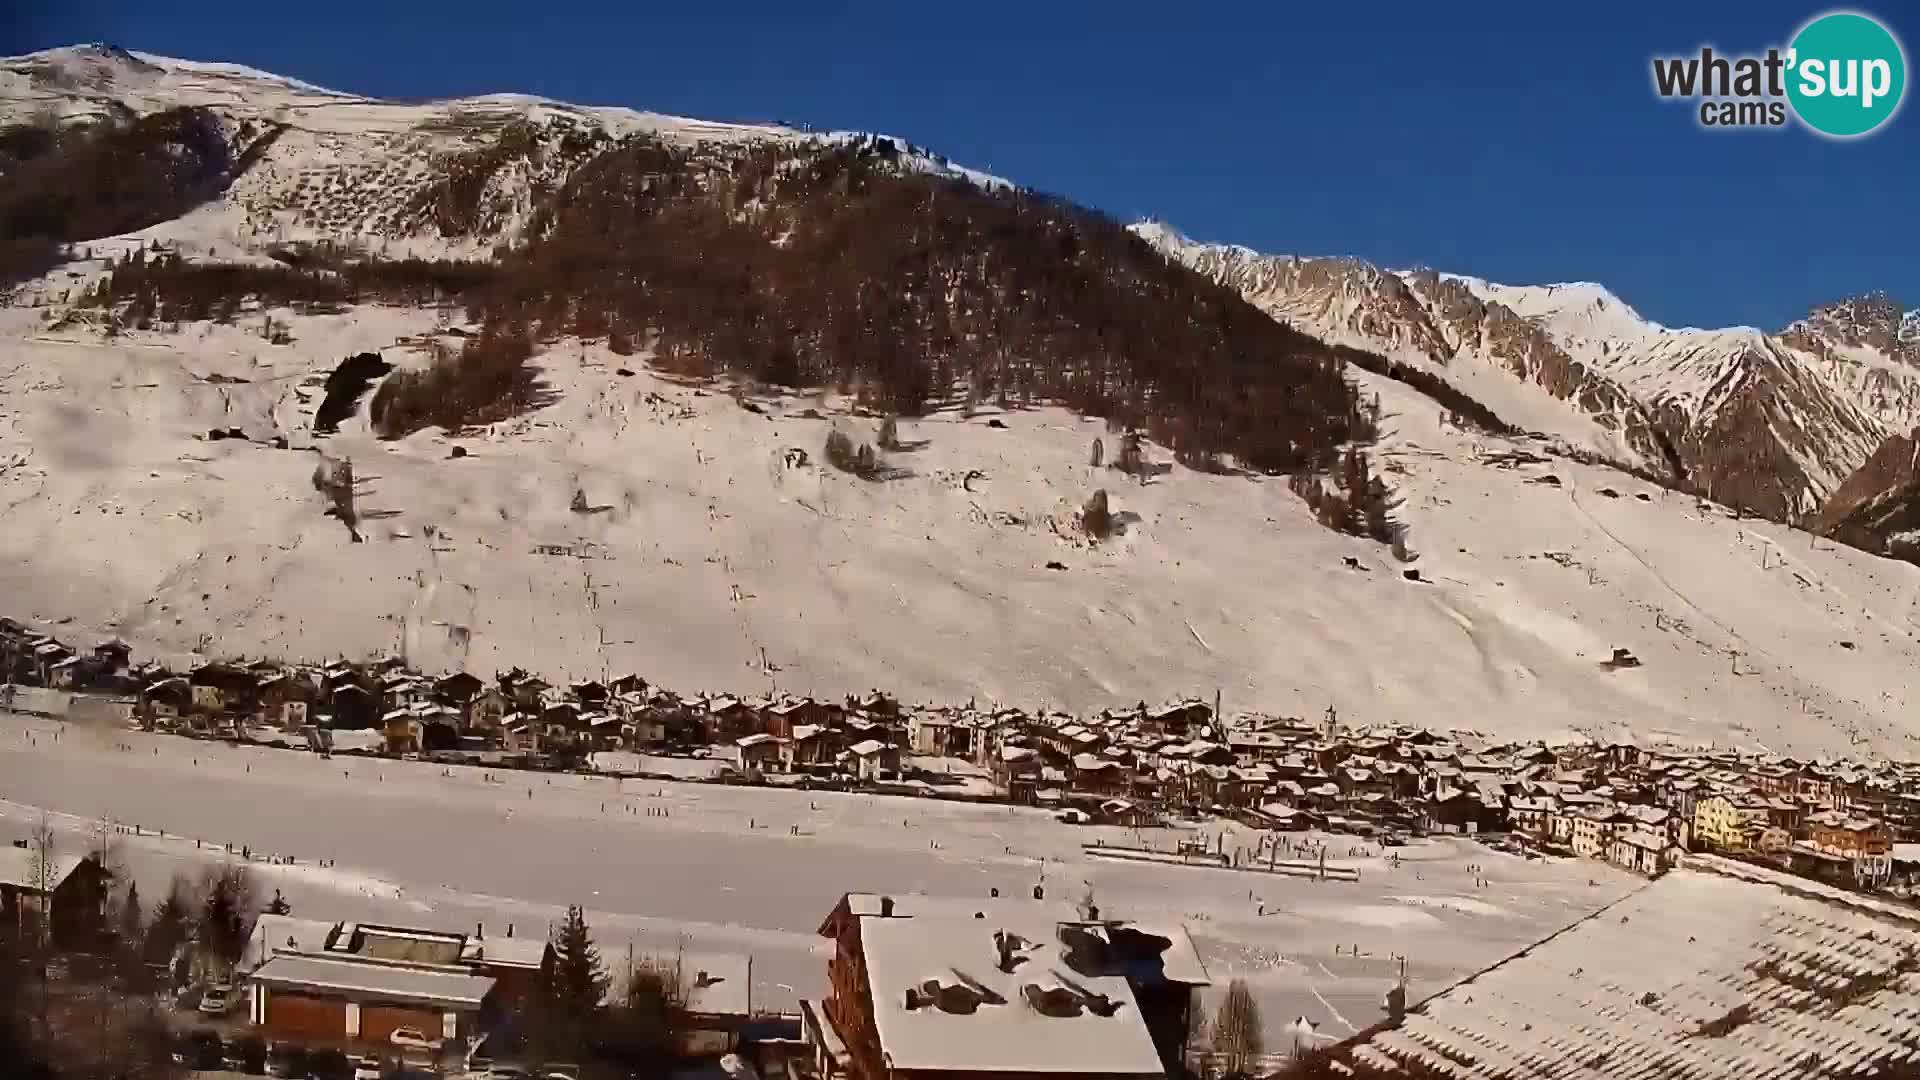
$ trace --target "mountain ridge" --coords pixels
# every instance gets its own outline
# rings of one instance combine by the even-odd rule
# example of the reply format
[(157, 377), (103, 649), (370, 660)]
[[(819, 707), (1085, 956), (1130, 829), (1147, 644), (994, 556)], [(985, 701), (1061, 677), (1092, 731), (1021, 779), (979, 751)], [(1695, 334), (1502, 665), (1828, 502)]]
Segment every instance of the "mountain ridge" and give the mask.
[(1310, 332), (1393, 354), (1408, 354), (1454, 379), (1473, 366), (1503, 371), (1578, 409), (1598, 430), (1546, 429), (1628, 466), (1666, 468), (1675, 485), (1792, 525), (1814, 520), (1829, 497), (1888, 439), (1920, 422), (1920, 312), (1908, 311), (1881, 293), (1819, 304), (1805, 318), (1771, 334), (1752, 327), (1669, 328), (1646, 319), (1604, 285), (1590, 282), (1516, 286), (1432, 270), (1386, 270), (1356, 258), (1264, 255), (1243, 246), (1195, 242), (1164, 223), (1146, 223), (1135, 232), (1182, 262), (1241, 290), (1257, 306)]

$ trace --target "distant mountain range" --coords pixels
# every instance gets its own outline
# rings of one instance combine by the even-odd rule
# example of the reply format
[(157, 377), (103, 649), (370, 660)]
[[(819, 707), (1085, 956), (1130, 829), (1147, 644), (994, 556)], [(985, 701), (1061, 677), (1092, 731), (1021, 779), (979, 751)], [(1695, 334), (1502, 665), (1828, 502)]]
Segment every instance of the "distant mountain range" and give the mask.
[[(1425, 365), (1499, 410), (1510, 407), (1513, 421), (1631, 464), (1665, 473), (1701, 494), (1775, 520), (1798, 524), (1832, 521), (1845, 510), (1828, 503), (1889, 439), (1920, 424), (1920, 311), (1907, 310), (1884, 295), (1856, 297), (1818, 307), (1806, 318), (1771, 333), (1752, 328), (1670, 329), (1645, 319), (1602, 285), (1587, 282), (1517, 287), (1427, 270), (1387, 270), (1356, 259), (1268, 255), (1229, 245), (1195, 243), (1164, 224), (1146, 223), (1134, 230), (1176, 259), (1239, 290), (1260, 308), (1310, 333)], [(1488, 380), (1488, 372), (1496, 372), (1565, 408), (1545, 408), (1514, 387)]]

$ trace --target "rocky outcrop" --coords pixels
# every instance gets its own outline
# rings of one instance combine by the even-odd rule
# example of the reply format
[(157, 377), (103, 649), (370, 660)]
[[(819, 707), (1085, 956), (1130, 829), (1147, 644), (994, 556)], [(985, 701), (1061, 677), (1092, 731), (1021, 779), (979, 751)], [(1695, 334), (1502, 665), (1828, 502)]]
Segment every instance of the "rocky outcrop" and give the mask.
[(1863, 549), (1920, 563), (1920, 429), (1909, 434), (1890, 436), (1865, 462), (1836, 489), (1809, 523), (1811, 530)]
[(1543, 329), (1503, 304), (1481, 299), (1459, 278), (1443, 276), (1429, 269), (1406, 274), (1406, 279), (1427, 304), (1428, 316), (1442, 327), (1454, 353), (1469, 349), (1496, 360), (1512, 375), (1592, 415), (1601, 426), (1624, 433), (1629, 444), (1647, 462), (1665, 470), (1675, 483), (1685, 482), (1684, 464), (1675, 457), (1667, 435), (1661, 431), (1648, 411), (1611, 380), (1576, 360)]
[(1791, 344), (1822, 355), (1829, 354), (1839, 347), (1870, 350), (1898, 363), (1912, 367), (1920, 367), (1920, 308), (1909, 312), (1885, 293), (1876, 292), (1831, 303), (1815, 309), (1808, 318), (1788, 328), (1781, 336)]

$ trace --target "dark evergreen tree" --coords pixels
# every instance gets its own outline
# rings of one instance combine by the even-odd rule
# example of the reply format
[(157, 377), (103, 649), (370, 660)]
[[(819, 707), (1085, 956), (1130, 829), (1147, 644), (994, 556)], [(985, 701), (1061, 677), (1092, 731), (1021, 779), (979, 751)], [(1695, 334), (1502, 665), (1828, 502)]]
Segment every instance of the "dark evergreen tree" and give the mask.
[(145, 925), (145, 914), (141, 905), (137, 882), (130, 882), (120, 910), (116, 933), (122, 948), (137, 951), (143, 937)]
[(1234, 978), (1230, 983), (1212, 1026), (1212, 1044), (1214, 1052), (1222, 1056), (1224, 1069), (1230, 1073), (1250, 1073), (1264, 1051), (1263, 1026), (1257, 1005), (1245, 980)]
[(168, 961), (177, 947), (186, 940), (194, 915), (184, 880), (176, 879), (166, 897), (157, 905), (143, 942), (144, 953), (149, 962), (159, 963)]
[(580, 907), (570, 904), (566, 916), (551, 936), (552, 953), (543, 971), (542, 1017), (540, 1036), (550, 1050), (578, 1056), (588, 1045), (593, 1035), (601, 1005), (610, 982)]
[(1083, 507), (1081, 521), (1084, 531), (1090, 536), (1097, 540), (1106, 538), (1111, 533), (1112, 523), (1107, 494), (1104, 489), (1099, 489), (1092, 494)]
[(824, 454), (829, 464), (840, 470), (850, 472), (855, 471), (856, 466), (854, 446), (847, 435), (836, 428), (828, 432), (824, 446)]
[(228, 864), (207, 870), (201, 881), (201, 906), (198, 925), (198, 945), (219, 961), (230, 967), (238, 963), (242, 956), (259, 908), (256, 884), (249, 869), (243, 864)]

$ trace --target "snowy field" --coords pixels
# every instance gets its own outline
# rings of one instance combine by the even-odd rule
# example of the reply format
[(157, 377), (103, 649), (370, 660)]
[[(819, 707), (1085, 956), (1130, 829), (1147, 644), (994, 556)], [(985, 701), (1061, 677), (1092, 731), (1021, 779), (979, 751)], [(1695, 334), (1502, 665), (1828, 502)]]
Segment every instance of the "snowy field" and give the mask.
[[(844, 890), (953, 897), (1024, 896), (1042, 882), (1050, 899), (1082, 901), (1090, 889), (1104, 916), (1185, 922), (1217, 982), (1240, 974), (1253, 982), (1271, 1017), (1305, 1015), (1335, 1034), (1373, 1022), (1403, 954), (1415, 995), (1429, 994), (1613, 900), (1642, 882), (1597, 862), (1523, 860), (1459, 839), (1402, 847), (1398, 870), (1374, 853), (1350, 856), (1348, 837), (1291, 838), (1329, 844), (1329, 865), (1357, 867), (1361, 880), (1347, 883), (1086, 859), (1080, 847), (1096, 838), (1170, 848), (1185, 832), (1071, 828), (1033, 810), (886, 797), (510, 773), (402, 762), (318, 758), (303, 752), (241, 747), (0, 716), (0, 834), (24, 838), (45, 809), (65, 846), (91, 845), (103, 819), (142, 829), (138, 838), (114, 828), (112, 854), (137, 876), (143, 896), (158, 899), (171, 876), (245, 846), (266, 889), (281, 889), (302, 918), (390, 920), (407, 924), (542, 934), (568, 903), (581, 903), (608, 952), (672, 950), (746, 952), (754, 958), (755, 1002), (780, 1003), (824, 991), (826, 954), (814, 929)], [(1253, 846), (1253, 836), (1229, 827), (1226, 849)]]

